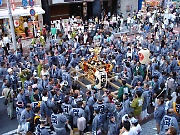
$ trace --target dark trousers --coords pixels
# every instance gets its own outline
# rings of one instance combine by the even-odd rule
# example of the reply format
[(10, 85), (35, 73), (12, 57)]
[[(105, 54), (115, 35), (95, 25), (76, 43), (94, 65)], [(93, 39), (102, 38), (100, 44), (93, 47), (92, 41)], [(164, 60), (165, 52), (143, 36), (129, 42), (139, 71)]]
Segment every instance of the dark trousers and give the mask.
[(25, 32), (27, 38), (28, 36), (28, 27), (25, 27)]
[(4, 49), (6, 57), (8, 54), (8, 52), (7, 47), (1, 47)]
[(7, 50), (10, 50), (10, 44), (8, 42), (6, 45)]
[(44, 38), (45, 43), (47, 38), (46, 34), (45, 33), (43, 36)]
[(20, 51), (22, 54), (23, 56), (23, 51), (22, 44), (20, 44)]

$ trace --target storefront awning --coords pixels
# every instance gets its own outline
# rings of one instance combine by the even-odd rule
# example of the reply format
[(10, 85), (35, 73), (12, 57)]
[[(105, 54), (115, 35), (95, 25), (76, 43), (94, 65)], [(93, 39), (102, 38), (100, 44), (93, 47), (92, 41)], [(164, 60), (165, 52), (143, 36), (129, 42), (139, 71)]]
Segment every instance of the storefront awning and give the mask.
[(52, 4), (57, 4), (68, 3), (72, 3), (79, 2), (77, 3), (82, 2), (93, 2), (95, 0), (52, 0)]
[[(23, 7), (18, 7), (13, 11), (12, 9), (12, 16), (16, 17), (17, 16), (29, 16), (30, 14), (30, 9), (32, 9), (31, 7), (27, 7), (25, 10)], [(8, 10), (6, 9), (0, 9), (0, 19), (7, 18), (9, 18), (8, 14)], [(34, 9), (36, 14), (43, 14), (46, 12), (39, 6), (35, 6), (32, 8)]]

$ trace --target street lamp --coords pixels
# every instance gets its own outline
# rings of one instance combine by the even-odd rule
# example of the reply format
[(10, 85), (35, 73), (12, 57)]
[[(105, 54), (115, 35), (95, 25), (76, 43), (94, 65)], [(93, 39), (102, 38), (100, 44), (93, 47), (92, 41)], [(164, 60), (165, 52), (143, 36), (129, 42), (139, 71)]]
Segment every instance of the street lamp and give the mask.
[(15, 34), (14, 25), (12, 15), (11, 9), (11, 5), (10, 0), (7, 0), (7, 6), (9, 19), (10, 27), (11, 34), (12, 38), (12, 42), (14, 50), (15, 52), (17, 49), (16, 41)]

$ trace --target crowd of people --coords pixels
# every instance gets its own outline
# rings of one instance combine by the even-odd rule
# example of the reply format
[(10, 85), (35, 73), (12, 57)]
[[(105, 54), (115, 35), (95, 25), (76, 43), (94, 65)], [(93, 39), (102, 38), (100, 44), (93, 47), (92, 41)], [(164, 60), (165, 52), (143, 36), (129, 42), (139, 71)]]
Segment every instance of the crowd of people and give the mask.
[[(166, 17), (166, 9), (160, 8), (152, 11), (147, 11), (146, 14), (140, 11), (129, 14), (126, 25), (124, 21), (123, 15), (113, 16), (104, 16), (103, 19), (93, 18), (84, 22), (80, 19), (76, 19), (75, 17), (69, 18), (67, 22), (60, 21), (50, 28), (45, 25), (42, 30), (42, 34), (45, 40), (50, 40), (50, 49), (46, 51), (45, 47), (49, 44), (42, 45), (38, 38), (35, 44), (30, 46), (28, 56), (23, 55), (22, 43), (21, 38), (18, 40), (20, 47), (16, 52), (7, 47), (11, 43), (7, 39), (7, 35), (1, 40), (0, 49), (0, 60), (1, 64), (0, 71), (0, 76), (3, 81), (2, 88), (2, 94), (5, 98), (4, 104), (7, 105), (7, 113), (9, 118), (13, 119), (15, 115), (13, 107), (16, 107), (16, 115), (18, 123), (17, 134), (25, 134), (29, 132), (39, 135), (46, 135), (51, 134), (45, 126), (50, 126), (51, 131), (58, 135), (69, 135), (73, 128), (78, 128), (80, 134), (90, 132), (94, 135), (100, 135), (104, 134), (113, 135), (140, 135), (142, 131), (141, 124), (142, 120), (148, 117), (148, 110), (149, 106), (154, 106), (154, 118), (156, 122), (157, 135), (176, 135), (179, 133), (180, 111), (180, 46), (179, 33), (174, 33), (173, 28), (179, 26), (179, 22), (180, 8), (174, 8)], [(104, 95), (99, 95), (98, 91), (95, 87), (90, 90), (83, 90), (71, 77), (71, 68), (77, 68), (82, 60), (87, 60), (91, 58), (95, 55), (91, 50), (97, 46), (97, 42), (102, 49), (99, 54), (102, 61), (113, 64), (113, 68), (109, 75), (117, 74), (122, 83), (118, 91), (117, 99), (113, 98), (110, 88), (104, 92)], [(150, 62), (146, 64), (141, 64), (139, 60), (138, 51), (147, 47), (150, 51)], [(116, 36), (115, 31), (123, 31), (124, 24), (131, 31), (136, 24), (138, 33), (135, 33), (133, 37), (129, 37), (127, 33)]]

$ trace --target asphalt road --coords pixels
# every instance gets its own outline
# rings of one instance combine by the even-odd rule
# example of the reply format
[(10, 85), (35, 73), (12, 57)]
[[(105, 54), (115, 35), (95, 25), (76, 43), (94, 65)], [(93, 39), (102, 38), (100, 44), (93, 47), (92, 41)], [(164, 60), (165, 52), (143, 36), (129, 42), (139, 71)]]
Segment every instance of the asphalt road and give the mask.
[[(8, 132), (13, 130), (17, 128), (18, 125), (17, 120), (16, 118), (12, 120), (9, 119), (7, 115), (7, 107), (3, 104), (4, 100), (4, 98), (0, 97), (0, 133), (1, 135)], [(15, 108), (14, 110), (14, 117), (15, 115)]]

